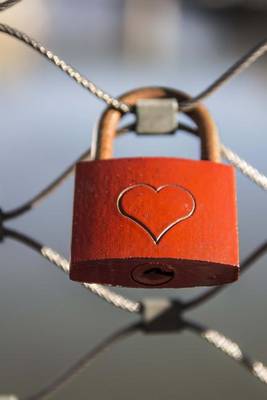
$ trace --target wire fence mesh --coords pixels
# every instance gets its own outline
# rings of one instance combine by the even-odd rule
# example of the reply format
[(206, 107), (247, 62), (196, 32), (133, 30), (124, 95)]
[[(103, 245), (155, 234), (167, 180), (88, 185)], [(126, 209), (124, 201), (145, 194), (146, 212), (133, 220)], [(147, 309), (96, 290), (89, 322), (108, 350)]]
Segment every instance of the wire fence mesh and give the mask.
[[(187, 320), (184, 314), (209, 300), (222, 291), (225, 287), (218, 287), (210, 289), (186, 302), (179, 300), (171, 300), (166, 310), (147, 323), (144, 319), (146, 303), (141, 301), (133, 301), (110, 290), (100, 285), (83, 283), (84, 287), (113, 305), (123, 310), (140, 315), (140, 321), (118, 331), (107, 338), (51, 383), (36, 393), (21, 399), (28, 400), (39, 400), (50, 396), (58, 390), (107, 348), (116, 342), (136, 332), (143, 332), (148, 333), (187, 330), (196, 334), (207, 342), (244, 367), (262, 383), (267, 384), (267, 368), (262, 362), (253, 360), (243, 351), (239, 345), (216, 330), (207, 327), (194, 321)], [(55, 250), (22, 233), (7, 227), (5, 222), (18, 217), (31, 210), (50, 195), (72, 174), (77, 161), (89, 159), (91, 149), (87, 150), (56, 179), (33, 198), (12, 210), (0, 212), (0, 240), (3, 241), (8, 238), (18, 241), (31, 248), (65, 273), (69, 273), (69, 262)], [(4, 24), (0, 24), (0, 31), (10, 35), (24, 42), (43, 55), (85, 88), (109, 105), (118, 109), (125, 113), (132, 111), (127, 104), (122, 103), (97, 87), (90, 81), (75, 70), (50, 51), (25, 34)], [(185, 104), (181, 104), (181, 110), (191, 109), (199, 101), (204, 99), (211, 94), (230, 78), (243, 71), (247, 68), (266, 52), (267, 48), (266, 41), (263, 41), (244, 56), (205, 90)], [(221, 151), (223, 156), (244, 174), (265, 191), (267, 188), (267, 177), (240, 157), (227, 147), (222, 144)], [(252, 252), (241, 264), (241, 275), (267, 252), (267, 241)], [(0, 2), (0, 12), (19, 2), (18, 0)], [(196, 135), (198, 133), (194, 128), (182, 124), (178, 127)], [(16, 399), (16, 396), (7, 396), (2, 398)], [(129, 130), (125, 128), (119, 133), (124, 133)]]

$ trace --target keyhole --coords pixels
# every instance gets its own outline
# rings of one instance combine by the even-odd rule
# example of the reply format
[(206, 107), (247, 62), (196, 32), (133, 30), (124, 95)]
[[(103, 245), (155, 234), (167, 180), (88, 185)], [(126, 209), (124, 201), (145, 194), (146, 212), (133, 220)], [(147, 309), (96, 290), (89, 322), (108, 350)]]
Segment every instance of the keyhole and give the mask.
[(133, 270), (132, 275), (133, 279), (137, 282), (143, 285), (152, 286), (159, 286), (165, 284), (174, 278), (175, 274), (174, 270), (171, 266), (164, 264), (152, 264), (146, 263), (148, 264), (143, 264), (139, 265)]

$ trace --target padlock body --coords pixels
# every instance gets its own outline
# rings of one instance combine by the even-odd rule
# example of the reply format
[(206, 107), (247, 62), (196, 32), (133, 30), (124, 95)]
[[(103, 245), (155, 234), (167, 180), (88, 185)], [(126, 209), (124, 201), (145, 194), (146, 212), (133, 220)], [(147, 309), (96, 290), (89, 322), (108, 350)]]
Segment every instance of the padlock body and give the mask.
[(172, 158), (126, 158), (122, 159), (99, 160), (77, 163), (76, 172), (70, 278), (77, 281), (132, 287), (141, 287), (154, 288), (158, 287), (175, 288), (218, 285), (237, 281), (239, 270), (239, 258), (235, 174), (233, 167), (215, 162)]

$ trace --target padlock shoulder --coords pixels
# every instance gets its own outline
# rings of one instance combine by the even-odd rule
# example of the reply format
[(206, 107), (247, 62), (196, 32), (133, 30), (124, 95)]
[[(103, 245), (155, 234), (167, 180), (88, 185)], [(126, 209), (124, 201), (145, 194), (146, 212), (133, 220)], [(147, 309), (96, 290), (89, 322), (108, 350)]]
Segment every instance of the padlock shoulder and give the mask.
[(133, 167), (138, 163), (164, 163), (167, 167), (168, 162), (173, 163), (178, 162), (182, 164), (186, 164), (190, 166), (194, 167), (194, 165), (202, 165), (206, 168), (213, 168), (211, 167), (217, 168), (228, 169), (233, 171), (235, 170), (233, 166), (208, 160), (198, 160), (185, 158), (169, 157), (123, 157), (121, 158), (116, 158), (100, 160), (81, 161), (76, 164), (76, 168), (86, 168), (93, 165), (97, 166), (101, 165), (106, 168), (112, 167), (115, 164), (123, 166), (124, 165), (132, 165)]

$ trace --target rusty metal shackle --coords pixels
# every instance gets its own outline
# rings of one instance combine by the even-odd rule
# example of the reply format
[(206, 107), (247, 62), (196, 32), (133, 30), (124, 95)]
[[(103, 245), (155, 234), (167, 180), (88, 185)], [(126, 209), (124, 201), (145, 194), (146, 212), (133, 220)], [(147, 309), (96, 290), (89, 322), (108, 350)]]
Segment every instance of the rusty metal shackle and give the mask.
[[(198, 126), (198, 133), (201, 140), (201, 156), (202, 160), (208, 160), (216, 162), (220, 162), (220, 145), (217, 127), (212, 117), (204, 105), (199, 103), (191, 110), (184, 113)], [(96, 159), (107, 159), (112, 158), (113, 148), (113, 141), (116, 136), (116, 134), (120, 120), (123, 116), (122, 112), (109, 107), (103, 113), (99, 122), (96, 146)], [(178, 102), (189, 100), (190, 96), (183, 92), (173, 89), (161, 87), (143, 87), (128, 92), (119, 97), (119, 100), (127, 104), (131, 107), (136, 105), (137, 101), (141, 99), (146, 99), (175, 98)]]

